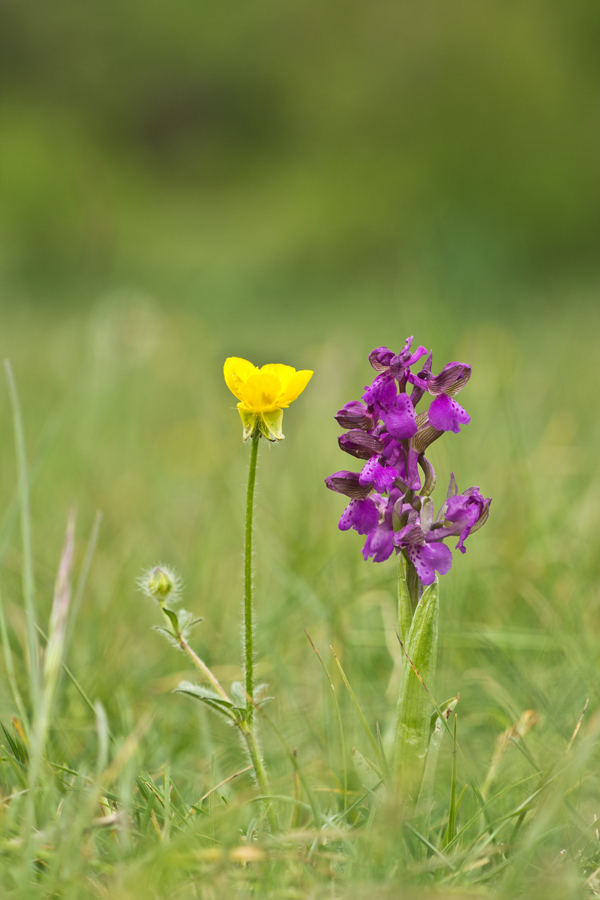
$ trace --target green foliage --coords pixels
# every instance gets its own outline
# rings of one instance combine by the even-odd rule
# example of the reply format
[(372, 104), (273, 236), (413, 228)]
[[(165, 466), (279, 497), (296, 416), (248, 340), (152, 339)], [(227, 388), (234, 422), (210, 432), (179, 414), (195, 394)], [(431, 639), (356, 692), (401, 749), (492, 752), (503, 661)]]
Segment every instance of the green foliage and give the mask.
[(415, 610), (405, 646), (406, 659), (403, 665), (398, 697), (394, 737), (395, 745), (394, 752), (396, 772), (400, 795), (406, 803), (417, 801), (431, 735), (431, 700), (427, 693), (434, 682), (437, 665), (439, 604), (439, 582), (436, 576), (436, 581), (426, 588)]
[[(290, 415), (285, 443), (263, 454), (257, 500), (256, 648), (258, 673), (275, 699), (255, 715), (281, 833), (270, 834), (240, 734), (200, 699), (172, 692), (184, 680), (203, 682), (182, 652), (175, 653), (150, 628), (163, 614), (136, 591), (136, 576), (158, 558), (173, 563), (185, 579), (185, 606), (204, 621), (189, 640), (225, 686), (244, 683), (238, 664), (246, 450), (218, 365), (230, 351), (250, 356), (250, 338), (225, 318), (219, 327), (132, 295), (79, 312), (31, 319), (23, 309), (6, 316), (4, 335), (19, 385), (30, 490), (39, 651), (44, 653), (68, 508), (77, 499), (72, 610), (35, 793), (29, 867), (24, 867), (24, 830), (32, 753), (25, 722), (32, 717), (12, 420), (8, 391), (0, 408), (1, 494), (0, 546), (4, 675), (0, 681), (2, 819), (0, 881), (3, 897), (77, 900), (240, 897), (390, 900), (398, 896), (588, 897), (598, 886), (599, 850), (594, 818), (600, 807), (598, 773), (597, 587), (600, 570), (596, 462), (599, 428), (595, 410), (597, 313), (571, 295), (571, 320), (524, 310), (495, 322), (448, 318), (432, 293), (430, 303), (415, 311), (415, 331), (443, 357), (472, 361), (475, 373), (463, 400), (474, 420), (462, 434), (435, 445), (432, 459), (442, 488), (453, 469), (461, 489), (476, 480), (494, 500), (490, 521), (455, 558), (440, 594), (438, 672), (429, 686), (441, 712), (450, 713), (460, 691), (456, 753), (431, 701), (424, 693), (429, 743), (419, 805), (411, 818), (391, 801), (377, 779), (384, 760), (393, 758), (393, 719), (404, 658), (393, 629), (398, 620), (395, 565), (364, 564), (358, 538), (335, 528), (343, 502), (322, 487), (322, 477), (341, 465), (331, 413), (363, 388), (365, 353), (388, 338), (388, 329), (361, 318), (346, 334), (297, 328), (302, 316), (269, 327), (270, 307), (252, 307), (267, 346), (256, 359), (284, 358), (315, 369), (315, 387)], [(412, 334), (411, 313), (398, 303), (396, 328)], [(246, 697), (238, 687), (230, 695), (240, 709)], [(324, 668), (303, 634), (307, 627)], [(571, 741), (588, 695), (589, 708)], [(97, 540), (97, 506), (104, 512)], [(356, 296), (347, 305), (358, 316)]]

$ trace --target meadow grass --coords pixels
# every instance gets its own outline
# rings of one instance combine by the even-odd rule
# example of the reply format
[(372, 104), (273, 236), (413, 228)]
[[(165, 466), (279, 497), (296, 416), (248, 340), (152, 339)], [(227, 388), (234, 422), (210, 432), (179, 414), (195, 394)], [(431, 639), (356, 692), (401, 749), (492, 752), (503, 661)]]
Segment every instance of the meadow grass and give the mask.
[[(515, 896), (586, 897), (600, 893), (598, 746), (600, 690), (598, 676), (598, 524), (597, 315), (574, 297), (569, 311), (513, 308), (510, 315), (448, 315), (436, 301), (413, 317), (398, 303), (392, 331), (376, 322), (361, 326), (359, 297), (349, 301), (341, 327), (333, 309), (289, 313), (282, 324), (265, 308), (238, 324), (162, 306), (132, 295), (98, 303), (91, 312), (7, 313), (1, 352), (10, 357), (22, 409), (21, 481), (8, 385), (0, 408), (1, 492), (0, 552), (5, 676), (0, 683), (2, 798), (0, 882), (4, 896), (78, 898), (394, 898)], [(440, 663), (433, 691), (438, 702), (457, 695), (457, 749), (443, 736), (430, 815), (407, 821), (385, 797), (362, 759), (373, 753), (329, 648), (334, 649), (371, 729), (389, 746), (403, 655), (392, 631), (396, 620), (396, 567), (363, 563), (358, 536), (336, 529), (344, 500), (326, 491), (322, 479), (341, 465), (334, 412), (367, 383), (366, 354), (379, 343), (400, 346), (408, 333), (434, 349), (434, 369), (454, 358), (473, 364), (473, 377), (461, 397), (473, 422), (430, 448), (441, 483), (454, 471), (461, 490), (475, 482), (493, 499), (491, 518), (441, 583)], [(183, 604), (202, 620), (191, 642), (225, 686), (241, 678), (242, 561), (247, 453), (234, 403), (222, 380), (222, 362), (229, 354), (316, 370), (310, 386), (286, 416), (282, 446), (261, 446), (258, 478), (255, 595), (258, 677), (274, 696), (257, 722), (282, 832), (269, 835), (238, 733), (173, 688), (194, 676), (184, 656), (169, 648), (150, 626), (161, 624), (159, 611), (135, 590), (140, 571), (161, 561), (173, 565), (185, 582)], [(63, 577), (54, 586), (70, 510), (77, 507), (70, 616), (63, 624), (70, 540), (63, 551)], [(61, 637), (36, 697), (33, 658), (52, 633)], [(28, 772), (34, 764), (40, 772), (36, 792), (28, 792)], [(327, 667), (330, 683), (304, 629)]]

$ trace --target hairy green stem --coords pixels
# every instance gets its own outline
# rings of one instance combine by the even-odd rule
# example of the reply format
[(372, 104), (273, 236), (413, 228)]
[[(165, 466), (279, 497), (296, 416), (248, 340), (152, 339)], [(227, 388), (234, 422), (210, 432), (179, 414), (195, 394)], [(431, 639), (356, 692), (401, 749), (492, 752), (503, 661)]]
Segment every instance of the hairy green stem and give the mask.
[[(268, 796), (270, 791), (265, 769), (259, 749), (253, 724), (243, 720), (237, 724), (243, 736), (255, 773), (257, 783), (261, 794)], [(227, 702), (231, 704), (231, 700), (218, 680), (211, 670), (195, 652), (180, 631), (176, 627), (172, 633), (181, 648), (195, 667), (211, 685), (216, 692)], [(278, 833), (278, 823), (271, 803), (267, 801), (266, 813), (272, 833)], [(169, 625), (174, 625), (169, 618)]]
[[(256, 430), (252, 436), (247, 492), (245, 534), (244, 579), (244, 649), (246, 705), (246, 718), (241, 728), (255, 772), (257, 783), (262, 794), (269, 795), (270, 791), (263, 759), (258, 744), (255, 731), (254, 714), (255, 710), (254, 685), (253, 613), (252, 598), (252, 574), (254, 496), (260, 432)], [(276, 833), (279, 829), (272, 804), (267, 801), (266, 812), (272, 833)]]
[(254, 709), (253, 705), (254, 697), (254, 666), (253, 633), (252, 582), (252, 556), (254, 499), (258, 450), (260, 432), (256, 431), (252, 437), (246, 505), (244, 587), (244, 643), (245, 665), (245, 690), (248, 698), (246, 707), (248, 724), (251, 730), (253, 726)]
[(191, 647), (180, 632), (175, 634), (175, 636), (181, 648), (186, 654), (196, 668), (202, 673), (205, 678), (219, 695), (227, 702), (231, 702), (229, 697), (221, 685), (216, 677), (209, 668)]
[[(244, 723), (241, 727), (242, 732), (255, 773), (258, 786), (261, 794), (267, 798), (270, 794), (270, 789), (264, 765), (258, 744), (253, 724)], [(272, 802), (265, 800), (266, 806), (266, 813), (270, 828), (272, 834), (278, 834), (279, 828)]]

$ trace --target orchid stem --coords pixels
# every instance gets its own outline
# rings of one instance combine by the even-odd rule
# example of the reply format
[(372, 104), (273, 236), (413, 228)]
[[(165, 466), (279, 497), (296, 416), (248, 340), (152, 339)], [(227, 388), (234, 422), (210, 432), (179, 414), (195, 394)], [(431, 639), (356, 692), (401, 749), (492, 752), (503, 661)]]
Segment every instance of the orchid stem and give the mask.
[(419, 580), (415, 567), (408, 557), (406, 555), (406, 582), (411, 603), (413, 615), (415, 612), (421, 598), (423, 590), (422, 585)]
[(254, 707), (254, 666), (253, 633), (252, 582), (253, 522), (255, 483), (260, 432), (256, 431), (252, 437), (247, 493), (245, 535), (245, 568), (244, 591), (244, 612), (245, 620), (244, 627), (245, 683), (245, 690), (248, 698), (246, 704), (246, 720), (250, 728), (253, 729)]

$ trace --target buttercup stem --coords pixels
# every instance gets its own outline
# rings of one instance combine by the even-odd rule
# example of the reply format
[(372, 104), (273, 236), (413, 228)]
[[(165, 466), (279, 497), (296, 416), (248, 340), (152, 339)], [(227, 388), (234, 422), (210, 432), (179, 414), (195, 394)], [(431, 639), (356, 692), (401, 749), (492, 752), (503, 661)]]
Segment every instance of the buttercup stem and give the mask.
[(248, 698), (246, 703), (247, 717), (246, 721), (252, 731), (254, 712), (253, 704), (254, 698), (254, 668), (253, 635), (252, 582), (252, 554), (254, 497), (258, 451), (260, 433), (257, 429), (252, 437), (247, 494), (245, 534), (245, 574), (244, 597), (245, 626), (244, 631), (245, 673), (245, 690)]
[[(253, 726), (243, 722), (241, 729), (253, 766), (258, 786), (261, 793), (267, 798), (270, 793), (270, 789), (267, 778), (266, 772), (256, 738)], [(279, 830), (278, 824), (272, 802), (265, 800), (266, 808), (266, 814), (272, 834), (277, 834)]]
[[(260, 792), (267, 796), (270, 792), (266, 772), (256, 737), (254, 726), (254, 666), (253, 633), (252, 582), (252, 558), (254, 497), (260, 432), (256, 430), (252, 436), (247, 493), (245, 536), (245, 580), (244, 603), (245, 618), (244, 637), (246, 709), (246, 719), (242, 726), (242, 731), (254, 769)], [(276, 833), (278, 829), (276, 817), (271, 803), (267, 801), (266, 811), (272, 833)]]

